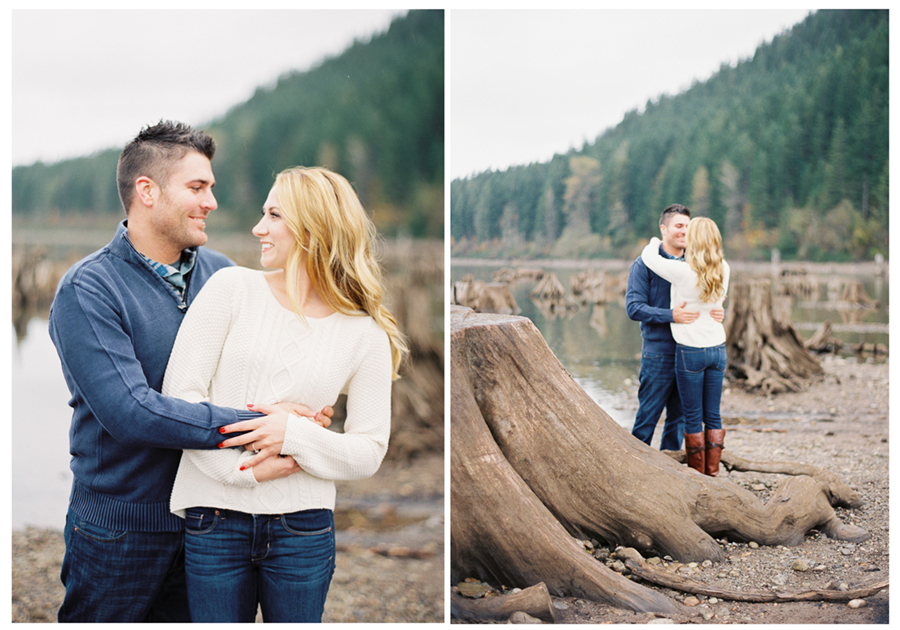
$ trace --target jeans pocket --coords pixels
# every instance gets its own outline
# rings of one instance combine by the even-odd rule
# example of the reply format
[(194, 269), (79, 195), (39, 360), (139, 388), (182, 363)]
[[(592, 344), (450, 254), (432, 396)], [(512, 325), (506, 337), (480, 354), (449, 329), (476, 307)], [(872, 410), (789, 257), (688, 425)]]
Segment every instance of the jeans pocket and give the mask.
[(205, 534), (210, 532), (215, 528), (219, 521), (219, 515), (217, 510), (209, 509), (195, 509), (187, 510), (185, 514), (185, 532), (191, 534)]
[(292, 534), (302, 536), (313, 536), (331, 533), (334, 527), (333, 518), (333, 511), (326, 509), (315, 509), (311, 510), (304, 510), (292, 513), (284, 514), (280, 517), (283, 526), (286, 531)]
[(706, 348), (693, 348), (679, 347), (677, 350), (679, 368), (687, 373), (694, 374), (702, 373), (707, 368), (707, 361)]
[(87, 521), (82, 518), (78, 518), (75, 524), (74, 531), (85, 538), (99, 542), (115, 542), (120, 540), (126, 536), (128, 532), (123, 530), (114, 530), (96, 525)]

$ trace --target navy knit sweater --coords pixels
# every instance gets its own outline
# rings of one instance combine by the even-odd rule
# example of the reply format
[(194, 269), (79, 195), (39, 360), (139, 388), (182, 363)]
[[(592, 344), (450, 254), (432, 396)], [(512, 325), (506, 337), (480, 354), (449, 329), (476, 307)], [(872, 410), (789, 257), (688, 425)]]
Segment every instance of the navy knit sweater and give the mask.
[(75, 476), (69, 506), (87, 521), (112, 529), (139, 531), (181, 531), (184, 521), (169, 512), (169, 499), (183, 448), (214, 448), (223, 438), (217, 427), (260, 415), (246, 410), (241, 411), (163, 397), (160, 392), (168, 359), (184, 313), (207, 279), (217, 270), (234, 263), (214, 250), (199, 248), (184, 299), (140, 256), (127, 238), (127, 222), (122, 221), (111, 243), (73, 266), (61, 280), (50, 313), (50, 334), (58, 352), (71, 397), (69, 404), (73, 409), (70, 436), (71, 468)]
[[(675, 344), (669, 324), (673, 322), (671, 299), (671, 284), (647, 268), (639, 255), (630, 268), (626, 294), (626, 311), (630, 319), (640, 321), (642, 338), (642, 351), (660, 354), (675, 354)], [(660, 246), (660, 255), (670, 259), (675, 259)]]

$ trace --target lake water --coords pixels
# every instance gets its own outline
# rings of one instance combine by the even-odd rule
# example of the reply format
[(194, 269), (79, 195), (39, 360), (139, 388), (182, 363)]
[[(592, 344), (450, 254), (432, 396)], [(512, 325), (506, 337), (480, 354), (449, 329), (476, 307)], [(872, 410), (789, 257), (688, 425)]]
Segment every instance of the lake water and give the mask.
[[(630, 430), (637, 407), (637, 389), (640, 366), (641, 340), (639, 323), (629, 319), (624, 309), (624, 299), (604, 305), (588, 305), (558, 316), (547, 313), (529, 295), (536, 285), (535, 281), (519, 280), (509, 286), (522, 315), (531, 319), (542, 334), (548, 345), (577, 383), (617, 422)], [(800, 336), (808, 339), (826, 319), (832, 323), (833, 336), (845, 344), (872, 343), (888, 346), (888, 281), (879, 277), (838, 276), (831, 274), (826, 278), (817, 278), (818, 289), (802, 301), (795, 299), (791, 307), (791, 321)], [(840, 309), (833, 301), (835, 290), (851, 279), (861, 281), (869, 297), (879, 302), (879, 309)], [(462, 260), (451, 263), (451, 280), (457, 282), (470, 273), (476, 280), (489, 281), (499, 265), (468, 265)], [(554, 266), (544, 267), (545, 272), (555, 273), (564, 287), (568, 289), (570, 276), (585, 270), (584, 266)], [(612, 274), (625, 273), (628, 265), (623, 262), (620, 267), (607, 270)], [(540, 261), (526, 264), (527, 268), (541, 268)], [(740, 278), (740, 274), (733, 271), (733, 280)]]
[(27, 524), (63, 529), (65, 522), (66, 508), (73, 475), (69, 469), (68, 435), (70, 423), (69, 393), (65, 383), (57, 354), (48, 334), (48, 322), (44, 319), (32, 319), (28, 325), (25, 338), (17, 345), (15, 332), (11, 325), (12, 343), (12, 527), (17, 530)]

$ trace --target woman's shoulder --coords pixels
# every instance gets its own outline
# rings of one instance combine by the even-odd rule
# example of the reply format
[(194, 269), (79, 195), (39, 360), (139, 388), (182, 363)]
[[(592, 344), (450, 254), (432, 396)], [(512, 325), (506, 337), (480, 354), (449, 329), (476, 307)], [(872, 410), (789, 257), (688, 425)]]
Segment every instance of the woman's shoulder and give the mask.
[(367, 340), (370, 342), (376, 342), (382, 339), (387, 339), (387, 334), (372, 317), (361, 311), (353, 314), (335, 313), (328, 319), (333, 321), (336, 327), (341, 330), (341, 334), (357, 343)]
[(262, 272), (244, 267), (230, 266), (218, 270), (207, 280), (201, 290), (200, 294), (234, 295), (244, 290), (253, 283)]

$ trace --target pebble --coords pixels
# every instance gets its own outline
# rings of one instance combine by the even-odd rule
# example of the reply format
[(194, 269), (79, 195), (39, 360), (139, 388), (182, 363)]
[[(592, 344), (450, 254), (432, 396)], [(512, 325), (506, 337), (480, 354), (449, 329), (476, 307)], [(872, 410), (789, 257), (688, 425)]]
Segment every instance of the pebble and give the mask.
[(848, 607), (855, 609), (861, 608), (866, 605), (866, 601), (862, 599), (855, 599), (848, 602)]
[(803, 559), (798, 559), (793, 563), (792, 568), (794, 571), (804, 572), (809, 570), (809, 562)]
[(685, 606), (693, 607), (698, 606), (700, 602), (697, 597), (689, 596), (682, 601)]
[(748, 546), (752, 549), (757, 549), (759, 546), (757, 542), (751, 541)]
[(520, 611), (515, 611), (510, 617), (508, 621), (509, 624), (541, 624), (544, 622), (537, 618), (531, 616), (524, 612)]
[(480, 582), (473, 582), (465, 581), (459, 583), (457, 586), (461, 595), (472, 598), (478, 598), (483, 596), (492, 589), (488, 584)]
[(553, 600), (553, 607), (559, 610), (567, 610), (569, 607), (565, 602), (557, 600)]

